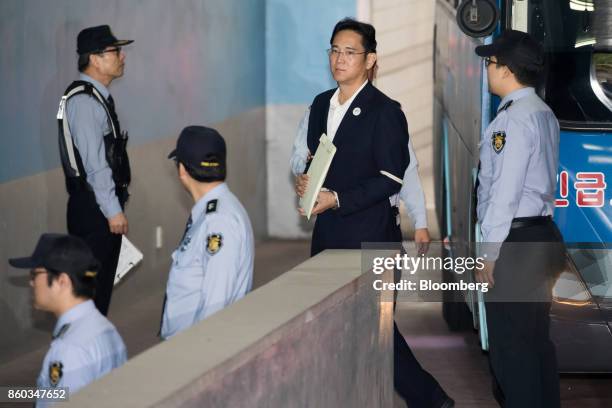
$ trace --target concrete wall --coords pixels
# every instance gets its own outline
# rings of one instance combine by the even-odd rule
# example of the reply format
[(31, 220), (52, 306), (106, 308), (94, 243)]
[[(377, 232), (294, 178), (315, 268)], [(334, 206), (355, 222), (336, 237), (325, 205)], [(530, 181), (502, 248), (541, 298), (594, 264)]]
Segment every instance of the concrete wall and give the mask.
[(60, 96), (76, 74), (76, 35), (83, 27), (108, 23), (119, 38), (135, 39), (135, 43), (126, 48), (126, 74), (110, 86), (123, 127), (130, 131), (132, 146), (174, 136), (187, 123), (215, 123), (264, 105), (265, 41), (263, 28), (265, 0), (232, 0), (220, 2), (215, 0), (185, 0), (174, 3), (161, 0), (133, 1), (110, 0), (103, 2), (88, 0), (75, 2), (70, 0), (5, 0), (0, 3), (0, 32), (4, 41), (0, 70), (4, 83), (0, 101), (0, 120), (3, 124), (3, 147), (0, 151), (0, 182), (6, 181), (52, 169), (58, 166), (55, 114)]
[[(25, 274), (8, 266), (7, 258), (29, 254), (41, 232), (65, 231), (65, 207), (67, 199), (58, 157), (56, 112), (59, 99), (67, 85), (78, 76), (76, 65), (76, 35), (83, 27), (109, 23), (117, 36), (136, 40), (127, 49), (125, 76), (111, 84), (110, 90), (114, 97), (122, 125), (131, 135), (129, 150), (133, 171), (132, 196), (127, 208), (131, 240), (144, 252), (144, 263), (115, 292), (111, 311), (131, 302), (132, 286), (160, 288), (165, 285), (171, 252), (179, 239), (192, 204), (178, 183), (174, 166), (166, 157), (182, 127), (191, 124), (206, 124), (216, 127), (227, 140), (229, 165), (228, 183), (247, 208), (257, 236), (266, 234), (265, 129), (265, 75), (264, 0), (183, 0), (175, 3), (159, 0), (137, 1), (3, 0), (0, 4), (0, 35), (3, 39), (0, 75), (3, 79), (3, 91), (0, 95), (0, 121), (2, 128), (0, 139), (0, 326), (6, 335), (0, 336), (0, 363), (48, 342), (52, 322), (49, 316), (31, 311), (28, 281)], [(155, 248), (155, 226), (161, 226), (164, 232), (163, 248)]]
[(393, 302), (380, 302), (380, 293), (372, 290), (373, 273), (362, 274), (362, 260), (360, 251), (327, 251), (305, 262), (244, 298), (186, 331), (130, 360), (124, 365), (70, 397), (67, 407), (218, 407), (316, 407), (320, 408), (355, 407), (375, 408), (392, 406), (393, 399)]

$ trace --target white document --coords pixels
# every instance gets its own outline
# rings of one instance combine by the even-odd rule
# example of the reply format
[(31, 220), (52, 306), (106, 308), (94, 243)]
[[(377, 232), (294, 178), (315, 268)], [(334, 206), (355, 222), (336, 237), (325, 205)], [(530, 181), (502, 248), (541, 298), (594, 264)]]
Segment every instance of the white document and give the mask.
[(114, 281), (114, 285), (121, 281), (137, 264), (141, 262), (143, 258), (143, 254), (129, 241), (125, 235), (123, 235), (122, 240), (120, 254)]
[(299, 202), (301, 208), (305, 211), (307, 219), (310, 220), (311, 215), (316, 202), (317, 197), (322, 187), (333, 158), (337, 149), (328, 136), (324, 132), (320, 138), (320, 142), (307, 173), (309, 179), (308, 186), (304, 195)]

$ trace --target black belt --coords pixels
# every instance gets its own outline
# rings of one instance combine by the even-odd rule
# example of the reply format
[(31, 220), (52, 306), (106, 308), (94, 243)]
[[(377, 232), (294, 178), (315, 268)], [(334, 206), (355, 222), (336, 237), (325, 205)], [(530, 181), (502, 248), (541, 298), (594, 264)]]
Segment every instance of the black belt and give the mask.
[(512, 219), (511, 229), (523, 228), (535, 226), (546, 225), (552, 222), (551, 216), (535, 216), (531, 217), (521, 217)]
[(66, 177), (66, 183), (67, 189), (69, 194), (73, 194), (80, 193), (84, 191), (88, 191), (93, 192), (93, 190), (89, 184), (84, 177)]

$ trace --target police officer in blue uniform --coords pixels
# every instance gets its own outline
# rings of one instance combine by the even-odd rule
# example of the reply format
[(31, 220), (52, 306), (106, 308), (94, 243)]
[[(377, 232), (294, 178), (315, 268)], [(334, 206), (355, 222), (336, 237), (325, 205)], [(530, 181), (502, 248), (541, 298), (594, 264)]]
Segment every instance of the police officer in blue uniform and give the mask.
[(85, 28), (77, 37), (78, 68), (81, 76), (67, 88), (61, 99), (57, 116), (59, 128), (59, 150), (69, 196), (67, 212), (67, 225), (69, 233), (84, 238), (102, 265), (97, 278), (96, 306), (104, 316), (108, 312), (121, 245), (122, 235), (128, 232), (128, 222), (124, 212), (125, 204), (128, 198), (128, 186), (130, 182), (130, 168), (126, 150), (127, 132), (122, 132), (116, 112), (114, 101), (108, 90), (110, 83), (124, 74), (125, 55), (121, 47), (133, 42), (129, 40), (117, 40), (107, 25)]
[[(45, 357), (37, 383), (37, 387), (66, 387), (69, 395), (125, 363), (127, 356), (126, 348), (117, 330), (96, 308), (92, 300), (94, 294), (98, 263), (90, 249), (84, 241), (77, 237), (61, 234), (42, 234), (32, 255), (26, 258), (13, 258), (8, 261), (13, 267), (30, 269), (30, 284), (33, 290), (34, 308), (54, 313), (58, 320), (53, 331), (53, 338), (50, 348)], [(48, 406), (48, 402), (39, 400), (36, 407)]]
[[(507, 30), (494, 40), (493, 44), (476, 47), (476, 54), (484, 58), (488, 77), (489, 91), (502, 98), (496, 117), (487, 128), (481, 139), (477, 215), (481, 226), (483, 246), (480, 254), (485, 257), (485, 268), (477, 271), (477, 279), (493, 286), (487, 295), (486, 306), (491, 368), (503, 395), (505, 407), (560, 407), (559, 384), (554, 346), (549, 337), (549, 316), (552, 282), (559, 260), (563, 259), (562, 238), (552, 218), (554, 206), (559, 143), (559, 124), (550, 108), (539, 98), (534, 89), (544, 68), (543, 52), (539, 44), (529, 35), (519, 31)], [(543, 246), (536, 242), (547, 242)]]
[(201, 126), (189, 126), (182, 131), (178, 139), (176, 149), (168, 156), (177, 162), (179, 180), (195, 202), (188, 220), (185, 232), (178, 247), (172, 255), (172, 265), (167, 284), (160, 334), (163, 339), (167, 339), (243, 297), (252, 287), (254, 252), (254, 241), (252, 227), (246, 210), (224, 182), (226, 177), (226, 143), (216, 130)]
[[(316, 96), (312, 104), (308, 122), (307, 147), (310, 152), (316, 152), (321, 134), (326, 132), (337, 148), (324, 183), (326, 190), (319, 193), (313, 212), (317, 217), (312, 236), (311, 252), (313, 256), (327, 249), (360, 249), (363, 242), (401, 242), (402, 238), (396, 213), (388, 198), (400, 192), (402, 179), (409, 164), (407, 121), (399, 103), (391, 99), (372, 85), (368, 79), (369, 73), (377, 64), (375, 30), (372, 25), (346, 18), (337, 23), (330, 38), (329, 60), (331, 73), (339, 86)], [(394, 387), (410, 407), (447, 408), (455, 405), (435, 379), (420, 366), (398, 329), (394, 323)], [(295, 192), (302, 196), (305, 184), (298, 179)]]

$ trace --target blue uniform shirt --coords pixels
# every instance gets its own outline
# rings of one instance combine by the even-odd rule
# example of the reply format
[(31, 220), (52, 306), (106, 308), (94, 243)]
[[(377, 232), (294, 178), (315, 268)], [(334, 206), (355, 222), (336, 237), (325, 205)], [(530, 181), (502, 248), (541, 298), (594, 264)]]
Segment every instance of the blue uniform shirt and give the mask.
[[(477, 213), (481, 225), (482, 243), (501, 243), (508, 237), (513, 217), (547, 216), (553, 214), (558, 163), (559, 141), (559, 124), (551, 109), (538, 97), (533, 88), (527, 87), (515, 91), (503, 98), (497, 115), (485, 131), (480, 143), (480, 164)], [(498, 255), (499, 245), (488, 247), (487, 260), (496, 260)]]
[(251, 289), (252, 283), (254, 252), (254, 239), (251, 225), (247, 212), (224, 182), (210, 191), (195, 204), (191, 212), (191, 220), (178, 248), (172, 253), (172, 265), (167, 284), (165, 305), (162, 318), (161, 337), (166, 339), (189, 327), (243, 297)]
[[(93, 381), (125, 363), (127, 359), (126, 348), (121, 337), (112, 323), (97, 310), (91, 299), (72, 308), (60, 317), (55, 326), (52, 343), (45, 357), (37, 382), (37, 387), (67, 387), (69, 396)], [(42, 407), (50, 406), (50, 402), (40, 401), (35, 406)]]
[[(67, 101), (66, 112), (68, 122), (75, 145), (81, 157), (86, 174), (87, 182), (92, 188), (101, 211), (106, 218), (111, 218), (122, 211), (120, 204), (115, 192), (115, 184), (112, 177), (112, 171), (107, 162), (103, 136), (111, 132), (109, 119), (105, 110), (101, 103), (92, 96), (83, 93), (74, 96)], [(80, 74), (79, 80), (91, 82), (104, 98), (108, 99), (110, 94), (107, 88), (99, 82), (84, 74)]]

